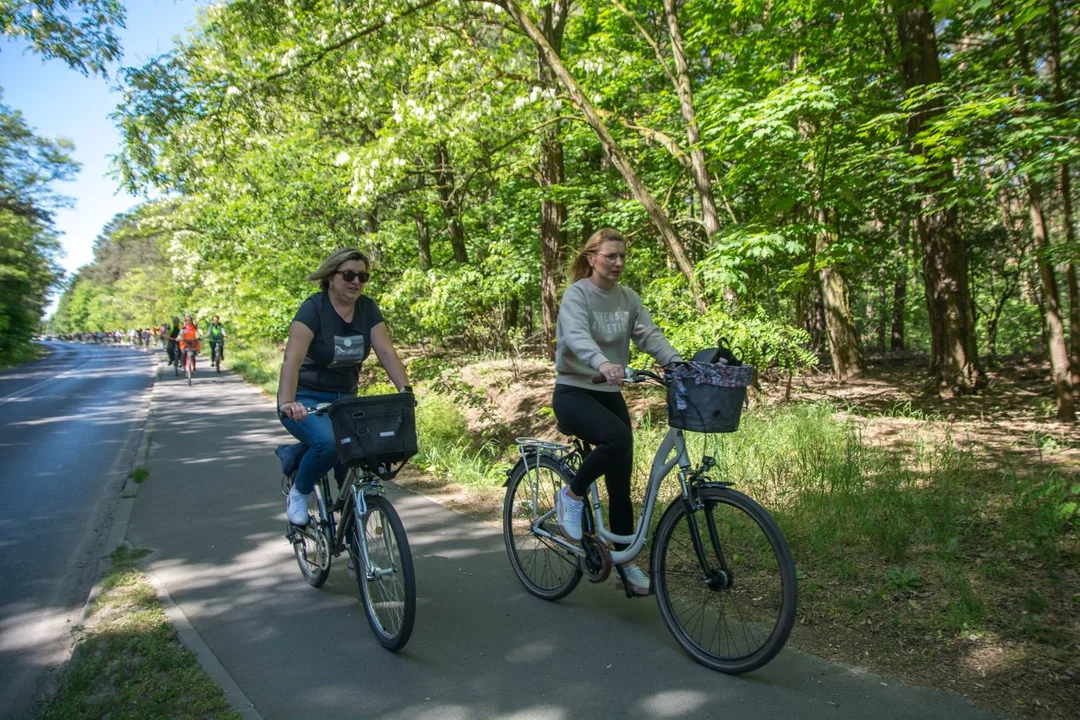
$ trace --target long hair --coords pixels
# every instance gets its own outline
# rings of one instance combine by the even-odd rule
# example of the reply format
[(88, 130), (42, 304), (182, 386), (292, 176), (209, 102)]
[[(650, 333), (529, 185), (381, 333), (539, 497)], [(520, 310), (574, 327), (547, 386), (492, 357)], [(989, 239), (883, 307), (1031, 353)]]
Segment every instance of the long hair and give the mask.
[(612, 228), (601, 228), (591, 235), (580, 252), (571, 265), (571, 279), (572, 283), (592, 275), (592, 268), (588, 260), (589, 256), (595, 255), (602, 243), (609, 241), (626, 242), (625, 237), (619, 232)]
[(368, 257), (355, 248), (343, 248), (336, 251), (324, 260), (317, 270), (306, 277), (306, 281), (319, 282), (322, 290), (327, 290), (329, 286), (329, 279), (343, 263), (351, 261), (362, 261), (365, 267), (365, 271), (370, 272), (371, 267)]

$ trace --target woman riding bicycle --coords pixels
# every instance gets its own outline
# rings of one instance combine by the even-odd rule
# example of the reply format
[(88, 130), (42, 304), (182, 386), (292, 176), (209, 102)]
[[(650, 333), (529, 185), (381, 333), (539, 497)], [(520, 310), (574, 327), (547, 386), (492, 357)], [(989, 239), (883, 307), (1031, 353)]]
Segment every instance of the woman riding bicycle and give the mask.
[(184, 315), (184, 322), (179, 334), (181, 356), (186, 363), (188, 359), (187, 352), (190, 348), (194, 355), (191, 358), (191, 371), (195, 372), (195, 358), (200, 348), (200, 344), (201, 334), (190, 313)]
[(301, 305), (291, 323), (280, 377), (277, 401), (282, 424), (294, 437), (307, 446), (287, 501), (287, 516), (294, 525), (305, 525), (308, 519), (308, 499), (318, 478), (337, 465), (334, 432), (329, 416), (308, 415), (305, 407), (357, 395), (360, 366), (373, 348), (379, 362), (399, 391), (411, 392), (404, 366), (392, 344), (380, 310), (372, 299), (362, 294), (371, 271), (369, 259), (356, 248), (344, 248), (330, 255), (307, 280), (320, 283), (321, 291), (308, 297)]
[[(556, 384), (553, 396), (553, 410), (561, 429), (595, 446), (586, 456), (570, 485), (556, 495), (556, 506), (560, 529), (569, 540), (581, 541), (583, 500), (591, 484), (604, 473), (608, 495), (611, 530), (618, 535), (634, 534), (634, 510), (630, 495), (630, 482), (633, 463), (633, 437), (628, 410), (620, 390), (629, 356), (629, 341), (664, 365), (681, 360), (642, 304), (636, 292), (618, 283), (627, 260), (625, 239), (617, 230), (606, 228), (593, 233), (571, 267), (573, 282), (564, 292), (557, 321)], [(649, 579), (636, 564), (622, 566), (635, 594), (646, 595), (649, 591)], [(599, 373), (607, 384), (595, 385), (591, 379)], [(618, 543), (615, 549), (620, 550), (626, 546)]]

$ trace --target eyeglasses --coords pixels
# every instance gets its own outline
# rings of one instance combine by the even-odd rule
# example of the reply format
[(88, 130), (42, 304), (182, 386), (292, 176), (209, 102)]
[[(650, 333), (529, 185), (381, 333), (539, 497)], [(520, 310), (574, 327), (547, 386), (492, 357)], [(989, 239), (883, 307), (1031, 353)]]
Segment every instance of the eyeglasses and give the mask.
[(599, 256), (602, 257), (609, 262), (613, 263), (619, 260), (626, 261), (626, 253), (598, 253)]
[(371, 273), (363, 271), (358, 272), (350, 270), (345, 270), (343, 271), (336, 271), (342, 278), (345, 282), (350, 283), (357, 279), (361, 283), (365, 283), (369, 281)]

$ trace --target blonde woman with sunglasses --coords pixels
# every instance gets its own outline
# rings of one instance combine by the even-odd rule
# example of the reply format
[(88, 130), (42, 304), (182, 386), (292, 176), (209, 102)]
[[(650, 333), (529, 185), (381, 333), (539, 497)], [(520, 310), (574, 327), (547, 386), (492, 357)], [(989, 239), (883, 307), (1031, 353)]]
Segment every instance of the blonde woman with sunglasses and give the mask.
[[(306, 407), (357, 395), (359, 370), (372, 349), (391, 381), (400, 391), (411, 392), (404, 365), (392, 344), (378, 304), (362, 293), (372, 272), (369, 259), (356, 248), (344, 248), (330, 255), (306, 280), (319, 283), (321, 290), (307, 298), (301, 305), (291, 323), (281, 371), (277, 400), (281, 422), (288, 431), (309, 449), (304, 454), (287, 501), (287, 515), (291, 523), (302, 526), (308, 522), (308, 501), (316, 480), (337, 465), (333, 428), (329, 416), (308, 415)], [(339, 467), (334, 474), (343, 477), (344, 468)]]

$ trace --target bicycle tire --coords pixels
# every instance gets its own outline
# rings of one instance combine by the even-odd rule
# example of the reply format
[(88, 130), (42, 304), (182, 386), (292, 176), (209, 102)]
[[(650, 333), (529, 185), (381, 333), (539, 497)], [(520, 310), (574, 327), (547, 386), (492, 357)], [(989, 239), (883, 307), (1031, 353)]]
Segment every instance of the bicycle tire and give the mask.
[[(731, 488), (700, 488), (701, 511), (693, 513), (711, 570), (727, 566), (729, 586), (711, 588), (705, 579), (692, 541), (684, 501), (679, 497), (666, 510), (658, 526), (652, 551), (651, 566), (657, 601), (664, 621), (682, 648), (700, 664), (726, 674), (741, 674), (764, 666), (784, 647), (794, 623), (797, 599), (797, 582), (794, 562), (783, 533), (770, 515), (754, 500)], [(740, 638), (746, 642), (731, 653), (720, 646), (728, 642), (737, 646)], [(757, 540), (760, 546), (748, 547), (749, 540)], [(716, 604), (715, 614), (709, 607)]]
[[(515, 573), (530, 594), (545, 600), (554, 601), (566, 596), (576, 588), (583, 575), (578, 558), (549, 539), (536, 534), (531, 529), (536, 517), (533, 510), (534, 494), (536, 503), (536, 513), (542, 516), (554, 511), (555, 494), (571, 479), (561, 461), (541, 454), (537, 465), (535, 456), (530, 456), (530, 466), (527, 472), (524, 461), (519, 461), (511, 471), (503, 508), (503, 535), (508, 556)], [(551, 519), (545, 522), (545, 529), (554, 534), (560, 532), (553, 514)], [(525, 481), (535, 477), (534, 483)]]
[[(349, 532), (353, 534), (349, 542), (356, 572), (356, 578), (368, 622), (378, 642), (386, 649), (395, 652), (404, 647), (410, 638), (415, 623), (416, 607), (415, 572), (410, 548), (404, 527), (396, 510), (388, 499), (380, 495), (366, 495), (368, 510), (366, 518), (360, 516), (354, 504), (354, 515)], [(367, 540), (368, 557), (377, 576), (369, 579), (368, 570), (359, 552), (360, 544), (356, 534), (362, 526)]]
[[(321, 587), (329, 577), (331, 564), (330, 549), (330, 519), (322, 489), (317, 483), (312, 494), (308, 501), (309, 518), (307, 527), (310, 532), (317, 533), (322, 539), (322, 548), (305, 536), (303, 540), (293, 543), (295, 556), (302, 574), (307, 582), (314, 587)], [(324, 570), (318, 555), (321, 551), (326, 554), (326, 566)]]

